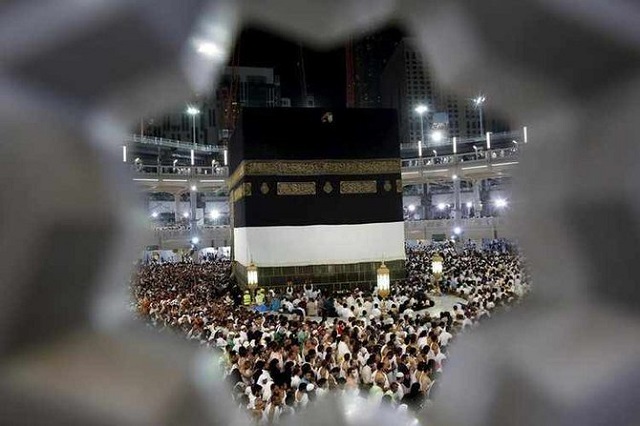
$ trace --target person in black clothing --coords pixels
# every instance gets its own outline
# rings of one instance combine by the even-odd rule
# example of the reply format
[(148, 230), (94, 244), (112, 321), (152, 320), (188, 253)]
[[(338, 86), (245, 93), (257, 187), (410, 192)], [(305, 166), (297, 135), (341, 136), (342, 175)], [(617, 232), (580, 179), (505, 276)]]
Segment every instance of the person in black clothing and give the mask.
[(406, 404), (409, 408), (415, 412), (419, 410), (424, 400), (424, 393), (420, 389), (420, 383), (416, 382), (411, 385), (410, 392), (403, 397), (402, 403)]

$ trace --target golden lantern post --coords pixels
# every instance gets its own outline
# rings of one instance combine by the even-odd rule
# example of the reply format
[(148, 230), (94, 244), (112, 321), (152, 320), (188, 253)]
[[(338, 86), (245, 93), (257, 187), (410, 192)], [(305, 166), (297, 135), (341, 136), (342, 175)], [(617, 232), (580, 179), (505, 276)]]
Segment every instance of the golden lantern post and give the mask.
[(431, 258), (431, 266), (433, 277), (434, 275), (436, 290), (436, 294), (440, 294), (439, 282), (441, 278), (443, 270), (443, 263), (444, 259), (437, 253)]
[(383, 319), (385, 316), (386, 309), (385, 306), (385, 299), (389, 296), (390, 292), (390, 273), (383, 260), (383, 262), (377, 270), (377, 284), (378, 294), (382, 299), (382, 313)]
[(251, 294), (252, 305), (255, 303), (255, 291), (258, 286), (258, 269), (256, 265), (252, 261), (247, 268), (247, 284)]

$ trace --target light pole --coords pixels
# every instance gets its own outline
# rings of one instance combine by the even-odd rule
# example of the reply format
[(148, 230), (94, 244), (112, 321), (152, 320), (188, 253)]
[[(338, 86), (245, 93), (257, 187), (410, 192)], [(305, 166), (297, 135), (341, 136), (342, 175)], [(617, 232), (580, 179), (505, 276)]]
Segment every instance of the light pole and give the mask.
[(247, 274), (247, 284), (251, 294), (252, 305), (255, 303), (255, 291), (258, 286), (258, 268), (252, 261), (246, 270)]
[(424, 140), (423, 115), (428, 111), (428, 107), (425, 105), (421, 104), (417, 106), (416, 105), (415, 112), (419, 114), (420, 120), (421, 138), (419, 142), (418, 143), (418, 153), (419, 157), (422, 157), (422, 144)]
[(506, 200), (502, 198), (499, 198), (493, 201), (495, 206), (498, 210), (502, 210), (506, 208), (508, 204), (507, 200)]
[(200, 112), (196, 107), (192, 106), (188, 106), (187, 111), (186, 109), (187, 114), (191, 115), (192, 117), (192, 127), (193, 135), (192, 140), (193, 144), (193, 148), (191, 151), (191, 166), (195, 165), (195, 157), (194, 153), (196, 145), (196, 133), (195, 118)]
[(486, 97), (484, 95), (480, 95), (473, 99), (474, 103), (479, 112), (480, 135), (481, 137), (484, 133), (483, 116), (483, 105), (486, 101)]
[(502, 198), (499, 198), (494, 200), (495, 210), (494, 208), (494, 213), (491, 218), (492, 225), (493, 229), (493, 234), (494, 239), (498, 239), (497, 224), (497, 216), (498, 216), (497, 212), (503, 213), (502, 212), (508, 205), (508, 203), (506, 199)]
[(442, 130), (434, 130), (431, 134), (431, 138), (434, 142), (438, 143), (442, 141), (443, 140), (445, 136)]
[(198, 245), (200, 241), (199, 237), (195, 236), (193, 236), (190, 241), (192, 245), (191, 249), (192, 253), (192, 263), (196, 264), (199, 263), (199, 252)]
[(210, 214), (210, 216), (213, 222), (213, 225), (216, 226), (217, 224), (217, 220), (220, 216), (220, 212), (217, 210), (212, 210)]
[(382, 313), (383, 319), (386, 311), (385, 302), (390, 293), (390, 272), (383, 260), (383, 262), (377, 270), (377, 284), (378, 294), (382, 300)]
[(442, 275), (443, 269), (443, 258), (437, 252), (432, 258), (432, 263), (431, 267), (433, 276), (435, 281), (436, 293), (439, 293), (439, 282)]

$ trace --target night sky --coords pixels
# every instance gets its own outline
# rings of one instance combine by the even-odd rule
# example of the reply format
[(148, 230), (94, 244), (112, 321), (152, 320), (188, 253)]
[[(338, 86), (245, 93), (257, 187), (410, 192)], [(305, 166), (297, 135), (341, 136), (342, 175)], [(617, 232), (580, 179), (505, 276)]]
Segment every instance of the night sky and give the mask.
[[(236, 48), (239, 48), (239, 66), (272, 67), (281, 80), (281, 96), (291, 98), (293, 106), (298, 106), (300, 102), (301, 88), (301, 79), (298, 65), (299, 59), (299, 44), (295, 41), (284, 39), (269, 33), (253, 29), (242, 31)], [(346, 94), (345, 79), (345, 50), (343, 45), (331, 50), (319, 51), (303, 47), (303, 52), (307, 84), (307, 94), (315, 96), (316, 106), (344, 106)]]

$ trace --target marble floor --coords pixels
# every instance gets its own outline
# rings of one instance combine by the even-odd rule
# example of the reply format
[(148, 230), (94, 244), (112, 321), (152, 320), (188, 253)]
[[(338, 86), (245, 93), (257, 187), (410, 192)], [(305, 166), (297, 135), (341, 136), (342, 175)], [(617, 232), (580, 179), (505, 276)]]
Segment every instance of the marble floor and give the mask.
[(453, 311), (453, 304), (466, 304), (465, 300), (456, 296), (447, 295), (438, 296), (434, 295), (429, 296), (434, 300), (435, 304), (433, 307), (417, 312), (423, 314), (421, 313), (427, 312), (433, 317), (439, 316), (442, 311)]

